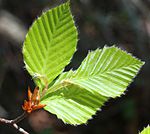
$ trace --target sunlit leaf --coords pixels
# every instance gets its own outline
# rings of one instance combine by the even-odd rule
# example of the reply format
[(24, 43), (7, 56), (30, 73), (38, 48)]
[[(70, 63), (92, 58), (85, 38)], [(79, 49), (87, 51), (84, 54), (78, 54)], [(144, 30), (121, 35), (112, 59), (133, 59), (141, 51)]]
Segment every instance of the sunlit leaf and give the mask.
[(73, 55), (76, 50), (77, 38), (77, 30), (74, 24), (73, 18), (71, 14), (69, 3), (70, 2), (67, 2), (42, 14), (33, 24), (29, 30), (26, 37), (23, 48), (23, 53), (25, 65), (26, 68), (30, 74), (34, 79), (35, 80), (37, 85), (41, 87), (42, 85), (45, 86), (45, 84), (49, 84), (63, 71), (65, 66), (69, 63)]

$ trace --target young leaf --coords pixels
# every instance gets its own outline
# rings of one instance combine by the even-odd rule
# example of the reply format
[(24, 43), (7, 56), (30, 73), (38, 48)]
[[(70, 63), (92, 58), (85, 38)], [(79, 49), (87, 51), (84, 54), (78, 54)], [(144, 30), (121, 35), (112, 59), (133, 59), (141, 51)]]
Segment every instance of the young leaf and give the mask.
[(140, 134), (150, 134), (150, 126), (149, 125), (145, 128), (144, 129)]
[[(102, 49), (98, 49), (89, 53), (82, 63), (80, 67), (70, 75), (66, 75), (66, 77), (62, 76), (57, 80), (57, 83), (64, 81), (71, 84), (84, 88), (92, 93), (95, 92), (107, 97), (111, 97), (115, 98), (116, 96), (120, 96), (125, 90), (127, 87), (132, 81), (132, 80), (136, 75), (141, 67), (141, 66), (145, 63), (141, 61), (122, 50), (116, 47), (112, 46), (113, 47), (105, 47)], [(49, 92), (53, 91), (50, 87)], [(56, 84), (55, 82), (54, 87)]]
[(97, 92), (102, 95), (107, 97), (111, 97), (115, 98), (116, 96), (120, 96), (125, 90), (127, 87), (132, 81), (132, 80), (136, 75), (141, 67), (144, 63), (136, 58), (116, 47), (112, 46), (113, 47), (105, 47), (102, 49), (97, 49), (96, 51), (90, 52), (72, 78), (68, 80), (70, 82), (81, 87), (85, 87), (88, 91), (93, 92), (93, 91)]
[(44, 108), (48, 111), (55, 114), (66, 123), (77, 125), (75, 124), (79, 124), (86, 123), (88, 119), (90, 119), (95, 113), (103, 104), (106, 101), (111, 97), (114, 98), (123, 94), (125, 90), (132, 80), (136, 75), (141, 67), (144, 63), (122, 50), (118, 48), (113, 46), (114, 47), (105, 47), (102, 49), (98, 49), (89, 53), (81, 65), (76, 71), (72, 71), (72, 70), (68, 72), (62, 73), (58, 79), (52, 87), (50, 87), (46, 94), (42, 99), (42, 103), (48, 105)]
[(51, 113), (56, 114), (58, 118), (63, 120), (64, 123), (75, 125), (79, 125), (85, 123), (95, 114), (97, 110), (100, 110), (100, 106), (101, 108), (105, 101), (106, 102), (108, 98), (95, 93), (93, 94), (83, 88), (75, 86), (76, 85), (69, 85), (65, 87), (62, 87), (58, 90), (52, 93), (51, 93), (44, 97), (43, 101), (40, 102), (47, 105), (43, 108), (46, 110), (50, 112)]
[(69, 2), (67, 2), (42, 14), (33, 24), (29, 30), (26, 37), (23, 48), (23, 53), (25, 65), (26, 68), (32, 77), (38, 79), (35, 79), (37, 85), (39, 86), (51, 83), (64, 69), (64, 68), (70, 61), (72, 57), (72, 56), (76, 50), (77, 38), (77, 30), (74, 24), (73, 18), (70, 11)]

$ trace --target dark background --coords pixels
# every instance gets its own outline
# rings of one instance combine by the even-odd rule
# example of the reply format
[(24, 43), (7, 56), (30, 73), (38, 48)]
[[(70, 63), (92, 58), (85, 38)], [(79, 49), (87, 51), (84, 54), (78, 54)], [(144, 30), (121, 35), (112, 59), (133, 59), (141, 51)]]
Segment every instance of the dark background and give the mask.
[[(106, 43), (109, 47), (114, 44), (126, 50), (146, 62), (146, 63), (132, 84), (128, 88), (125, 95), (114, 100), (113, 99), (106, 103), (101, 112), (97, 112), (93, 119), (88, 121), (88, 124), (75, 127), (69, 125), (65, 125), (62, 121), (57, 119), (55, 115), (52, 115), (43, 110), (37, 111), (18, 124), (32, 134), (136, 134), (150, 123), (150, 69), (149, 71), (150, 65), (150, 0), (75, 0), (71, 0), (71, 6), (75, 21), (78, 28), (79, 34), (78, 50), (74, 56), (71, 64), (65, 70), (72, 68), (76, 69), (84, 58), (89, 50), (93, 50), (98, 47), (102, 48)], [(43, 11), (58, 5), (65, 1), (59, 0), (0, 0), (0, 117), (11, 119), (15, 118), (23, 112), (21, 106), (26, 95), (28, 85), (34, 88), (34, 83), (24, 67), (22, 55), (22, 47), (24, 39), (28, 29), (32, 23)], [(18, 134), (15, 130), (7, 126), (0, 124), (0, 134)]]

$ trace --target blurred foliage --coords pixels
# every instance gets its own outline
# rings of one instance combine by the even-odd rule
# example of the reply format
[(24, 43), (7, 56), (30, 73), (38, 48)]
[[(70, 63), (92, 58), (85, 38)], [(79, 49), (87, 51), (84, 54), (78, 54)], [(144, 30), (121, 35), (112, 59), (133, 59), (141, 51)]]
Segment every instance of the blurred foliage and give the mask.
[[(72, 63), (65, 69), (68, 70), (71, 68), (77, 68), (86, 55), (89, 50), (93, 50), (106, 44), (109, 46), (114, 44), (132, 53), (146, 62), (140, 73), (133, 83), (129, 86), (125, 96), (109, 102), (103, 107), (103, 110), (93, 117), (94, 119), (89, 121), (88, 124), (76, 127), (67, 125), (64, 124), (53, 115), (51, 115), (43, 111), (38, 111), (20, 123), (25, 129), (32, 133), (40, 133), (45, 131), (49, 128), (53, 130), (48, 133), (57, 134), (99, 134), (100, 132), (104, 134), (137, 134), (138, 130), (142, 130), (143, 127), (149, 125), (150, 101), (150, 88), (149, 84), (150, 78), (150, 63), (149, 59), (150, 55), (150, 0), (112, 0), (114, 1), (106, 0), (71, 0), (72, 11), (78, 27), (79, 35), (79, 39), (78, 50), (74, 56)], [(25, 71), (21, 51), (26, 32), (36, 17), (40, 15), (44, 11), (61, 3), (65, 0), (12, 0), (0, 0), (0, 117), (14, 118), (22, 113), (21, 106), (25, 98), (28, 85), (32, 88), (34, 87), (33, 83), (29, 74)], [(0, 134), (15, 134), (16, 131), (6, 126), (0, 126)]]

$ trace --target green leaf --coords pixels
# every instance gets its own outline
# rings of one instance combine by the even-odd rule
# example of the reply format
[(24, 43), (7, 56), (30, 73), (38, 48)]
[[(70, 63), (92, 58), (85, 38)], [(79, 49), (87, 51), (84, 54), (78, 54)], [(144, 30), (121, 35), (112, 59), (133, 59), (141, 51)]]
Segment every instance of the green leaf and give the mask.
[[(66, 77), (62, 76), (58, 79), (54, 85), (55, 86), (59, 82), (63, 83), (63, 81), (84, 88), (90, 92), (92, 93), (95, 92), (107, 97), (111, 97), (115, 98), (116, 96), (120, 96), (125, 90), (127, 87), (132, 81), (132, 80), (136, 75), (144, 63), (131, 55), (120, 49), (114, 46), (110, 47), (105, 47), (102, 49), (98, 49), (89, 53), (79, 68), (76, 71), (68, 73), (72, 75), (66, 75)], [(53, 90), (53, 86), (51, 90), (51, 87), (48, 92), (52, 92)]]
[(150, 134), (150, 126), (149, 125), (145, 128), (144, 129), (140, 134)]
[(60, 88), (60, 89), (54, 92), (49, 94), (45, 97), (41, 103), (45, 104), (47, 105), (43, 108), (46, 110), (50, 112), (51, 113), (56, 114), (58, 118), (63, 120), (64, 123), (75, 125), (79, 125), (87, 122), (87, 120), (91, 119), (93, 114), (95, 114), (97, 110), (100, 110), (100, 108), (108, 98), (107, 98), (95, 93), (93, 94), (83, 88), (78, 87), (74, 85), (68, 85), (68, 86)]
[(70, 70), (69, 72), (62, 73), (58, 79), (53, 86), (49, 88), (46, 94), (42, 99), (42, 103), (48, 105), (44, 108), (48, 111), (55, 114), (66, 123), (77, 125), (79, 124), (86, 123), (88, 119), (92, 117), (99, 108), (101, 108), (105, 101), (107, 101), (110, 97), (114, 98), (123, 94), (125, 90), (132, 80), (136, 75), (141, 67), (145, 63), (116, 47), (112, 46), (113, 47), (105, 47), (102, 49), (98, 49), (89, 53), (79, 68), (75, 71)]
[(97, 92), (102, 95), (107, 97), (111, 97), (115, 98), (116, 96), (120, 96), (125, 90), (127, 87), (132, 81), (132, 80), (136, 75), (141, 67), (144, 63), (131, 55), (120, 49), (114, 46), (110, 47), (105, 47), (102, 49), (97, 49), (96, 51), (90, 52), (79, 68), (71, 79), (68, 79), (69, 82), (84, 88), (91, 92)]
[(42, 14), (33, 24), (29, 30), (26, 37), (23, 48), (23, 53), (25, 65), (26, 68), (30, 74), (34, 79), (37, 85), (41, 87), (42, 85), (45, 86), (45, 84), (49, 84), (63, 71), (65, 66), (69, 63), (72, 57), (72, 56), (76, 50), (77, 38), (77, 30), (74, 24), (73, 18), (71, 14), (69, 3), (70, 2), (67, 2)]

